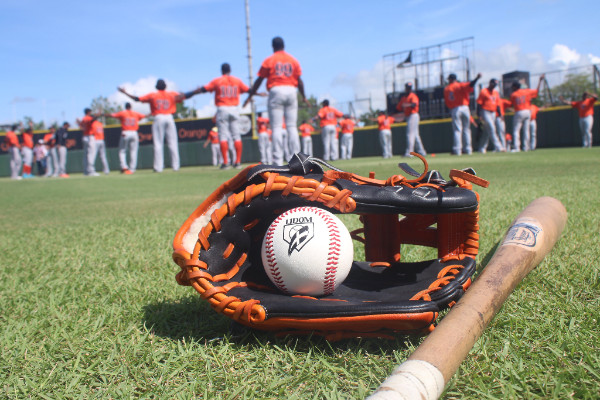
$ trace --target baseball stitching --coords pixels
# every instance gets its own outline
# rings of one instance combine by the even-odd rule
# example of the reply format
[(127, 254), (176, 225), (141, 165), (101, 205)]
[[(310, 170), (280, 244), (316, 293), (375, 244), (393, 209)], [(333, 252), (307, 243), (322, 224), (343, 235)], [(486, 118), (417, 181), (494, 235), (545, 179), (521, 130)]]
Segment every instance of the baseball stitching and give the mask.
[[(324, 221), (328, 229), (329, 245), (327, 262), (324, 280), (324, 294), (331, 294), (335, 289), (335, 285), (338, 261), (340, 257), (341, 245), (340, 233), (335, 220), (318, 208), (314, 207), (300, 207), (292, 210), (296, 211), (310, 211), (321, 217)], [(281, 290), (289, 294), (289, 292), (281, 276), (274, 252), (273, 239), (275, 230), (283, 218), (291, 214), (291, 209), (278, 216), (267, 231), (266, 235), (265, 250), (269, 270), (272, 278), (276, 286)]]

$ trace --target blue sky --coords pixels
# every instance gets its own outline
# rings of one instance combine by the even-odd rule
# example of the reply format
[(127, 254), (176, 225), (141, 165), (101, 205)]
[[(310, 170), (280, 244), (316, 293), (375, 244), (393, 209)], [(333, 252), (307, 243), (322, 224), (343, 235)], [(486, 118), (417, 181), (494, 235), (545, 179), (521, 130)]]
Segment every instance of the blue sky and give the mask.
[[(0, 123), (9, 123), (29, 115), (37, 121), (74, 121), (96, 96), (103, 95), (118, 103), (125, 101), (115, 90), (122, 84), (141, 95), (152, 90), (157, 77), (166, 79), (171, 89), (186, 91), (207, 83), (219, 75), (221, 62), (230, 62), (234, 74), (247, 82), (248, 70), (244, 0), (78, 1), (2, 0), (0, 4), (0, 26), (4, 33), (0, 39), (2, 89), (0, 93)], [(294, 1), (250, 0), (250, 19), (254, 75), (271, 50), (271, 37), (279, 35), (285, 39), (286, 49), (300, 61), (307, 93), (320, 99), (329, 98), (334, 104), (371, 96), (374, 107), (381, 107), (384, 101), (382, 58), (385, 54), (424, 47), (466, 37), (474, 37), (475, 68), (487, 78), (517, 69), (541, 72), (600, 62), (599, 19), (600, 1), (525, 0), (517, 1), (462, 1), (412, 0), (402, 1), (314, 0)], [(214, 111), (212, 96), (204, 93), (186, 102), (207, 116)]]

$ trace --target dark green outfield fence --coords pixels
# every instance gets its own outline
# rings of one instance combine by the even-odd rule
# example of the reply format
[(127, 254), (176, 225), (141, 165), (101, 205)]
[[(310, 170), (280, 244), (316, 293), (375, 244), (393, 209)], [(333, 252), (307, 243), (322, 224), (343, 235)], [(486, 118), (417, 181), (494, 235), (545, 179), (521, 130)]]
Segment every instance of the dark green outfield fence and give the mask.
[[(538, 128), (538, 148), (567, 147), (577, 147), (582, 145), (577, 112), (570, 107), (553, 107), (539, 112), (537, 120)], [(429, 153), (450, 153), (452, 145), (452, 134), (451, 123), (449, 119), (422, 121), (420, 125), (420, 133), (424, 146)], [(181, 162), (181, 166), (210, 165), (212, 160), (210, 148), (203, 148), (204, 140), (200, 138), (196, 140), (180, 141), (179, 146)], [(357, 128), (354, 135), (354, 144), (353, 157), (381, 156), (377, 127)], [(406, 124), (402, 123), (392, 126), (392, 133), (393, 155), (402, 155), (406, 146), (405, 134)], [(243, 140), (243, 163), (256, 163), (260, 158), (256, 140), (246, 136)], [(79, 149), (70, 149), (68, 153), (67, 173), (82, 173), (82, 163), (83, 151)], [(138, 162), (138, 169), (152, 169), (152, 144), (142, 144), (139, 151)], [(107, 156), (111, 170), (119, 171), (118, 151), (117, 147), (108, 147)], [(0, 177), (10, 176), (9, 161), (9, 154), (0, 154)], [(324, 153), (320, 135), (314, 135), (313, 140), (314, 155), (319, 157)], [(593, 128), (593, 146), (600, 146), (600, 121), (596, 121)], [(506, 116), (507, 131), (512, 131), (512, 114)], [(170, 165), (168, 152), (165, 148), (165, 167)], [(177, 126), (193, 124), (193, 121), (177, 122)], [(100, 161), (96, 160), (97, 170), (101, 172)], [(472, 129), (473, 139), (475, 145), (476, 130)], [(208, 120), (202, 120), (201, 125), (206, 126)], [(34, 174), (38, 168), (34, 165)], [(150, 130), (146, 127), (140, 131)]]

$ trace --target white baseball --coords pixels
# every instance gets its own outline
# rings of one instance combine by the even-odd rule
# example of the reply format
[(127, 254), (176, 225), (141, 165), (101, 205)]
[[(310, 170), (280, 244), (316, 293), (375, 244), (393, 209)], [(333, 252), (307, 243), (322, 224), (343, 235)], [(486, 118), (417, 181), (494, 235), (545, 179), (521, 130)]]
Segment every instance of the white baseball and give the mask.
[(315, 207), (299, 207), (284, 212), (273, 221), (264, 237), (261, 253), (264, 268), (271, 281), (281, 290), (286, 293), (315, 296), (327, 295), (332, 293), (346, 278), (351, 268), (353, 260), (353, 243), (347, 228), (336, 216), (325, 210)]

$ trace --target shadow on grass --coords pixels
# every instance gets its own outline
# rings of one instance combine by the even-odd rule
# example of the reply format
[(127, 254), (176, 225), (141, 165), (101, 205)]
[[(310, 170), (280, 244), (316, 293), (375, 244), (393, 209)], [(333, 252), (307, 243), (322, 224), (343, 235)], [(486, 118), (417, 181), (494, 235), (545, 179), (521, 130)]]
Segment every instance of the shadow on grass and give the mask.
[(214, 311), (207, 302), (196, 296), (189, 296), (177, 301), (165, 301), (148, 304), (144, 308), (144, 318), (142, 322), (145, 327), (155, 335), (176, 340), (196, 341), (208, 343), (228, 342), (245, 348), (262, 347), (272, 345), (287, 347), (302, 352), (312, 351), (316, 348), (324, 353), (333, 355), (351, 348), (360, 348), (372, 354), (390, 355), (395, 351), (401, 351), (418, 346), (422, 338), (418, 336), (410, 336), (398, 335), (393, 339), (361, 338), (347, 339), (331, 342), (320, 336), (316, 335), (290, 336), (292, 335), (280, 336), (273, 332), (265, 332), (245, 327)]
[(495, 243), (495, 244), (488, 252), (483, 258), (480, 262), (477, 267), (477, 272), (479, 275), (488, 264), (491, 259), (500, 245), (501, 241), (499, 241)]

